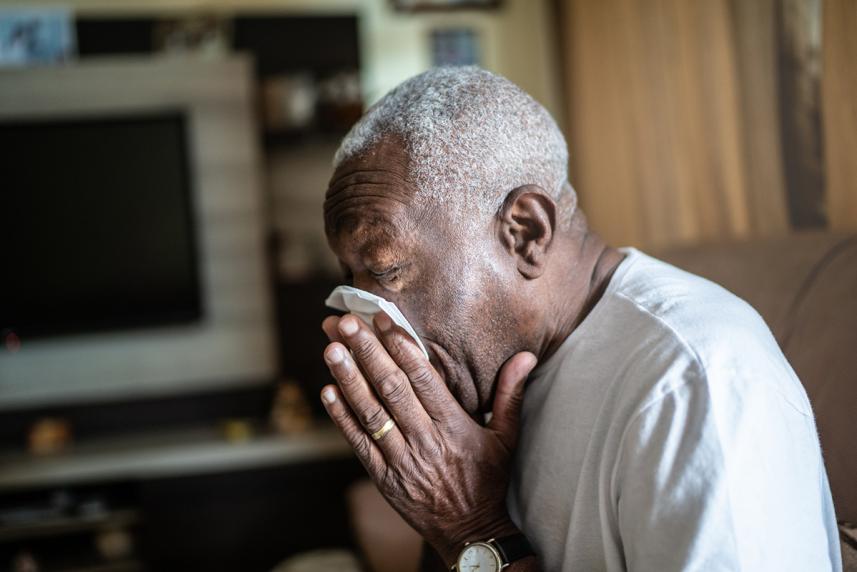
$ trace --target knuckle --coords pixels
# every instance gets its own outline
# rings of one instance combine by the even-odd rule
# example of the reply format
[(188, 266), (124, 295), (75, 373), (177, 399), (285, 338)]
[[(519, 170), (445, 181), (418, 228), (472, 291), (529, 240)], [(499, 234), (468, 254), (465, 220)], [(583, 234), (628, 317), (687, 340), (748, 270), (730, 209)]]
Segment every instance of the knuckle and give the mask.
[(371, 446), (367, 438), (361, 435), (362, 436), (356, 436), (353, 443), (353, 449), (357, 456), (365, 459), (368, 458), (371, 452)]
[(522, 405), (523, 399), (522, 395), (516, 392), (512, 392), (506, 397), (508, 406), (514, 410), (516, 410)]
[(387, 416), (385, 410), (380, 407), (372, 407), (361, 411), (359, 415), (364, 427), (378, 429), (386, 420)]
[(347, 426), (348, 416), (348, 412), (345, 408), (341, 406), (341, 403), (336, 403), (328, 409), (328, 413), (333, 420), (344, 430)]
[(343, 364), (338, 370), (335, 377), (339, 381), (341, 385), (348, 386), (355, 384), (358, 380), (358, 370), (354, 367)]
[(396, 336), (394, 340), (391, 344), (391, 355), (404, 371), (408, 372), (408, 377), (413, 384), (418, 385), (427, 385), (434, 381), (434, 374), (426, 365), (426, 363), (421, 356), (412, 351), (405, 345), (411, 343), (400, 336)]
[(352, 350), (357, 358), (362, 361), (367, 361), (373, 358), (377, 350), (376, 345), (370, 337), (363, 335), (354, 341), (352, 345)]
[(407, 395), (406, 391), (407, 387), (404, 377), (400, 371), (390, 370), (383, 373), (377, 380), (377, 388), (382, 398), (389, 403), (395, 403), (399, 402)]
[(410, 342), (406, 340), (404, 336), (397, 334), (392, 336), (390, 342), (391, 352), (402, 365), (414, 365), (418, 362), (409, 350), (408, 345)]
[(421, 388), (429, 388), (433, 385), (434, 379), (434, 375), (431, 370), (423, 365), (419, 365), (415, 369), (411, 370), (410, 379), (412, 384)]

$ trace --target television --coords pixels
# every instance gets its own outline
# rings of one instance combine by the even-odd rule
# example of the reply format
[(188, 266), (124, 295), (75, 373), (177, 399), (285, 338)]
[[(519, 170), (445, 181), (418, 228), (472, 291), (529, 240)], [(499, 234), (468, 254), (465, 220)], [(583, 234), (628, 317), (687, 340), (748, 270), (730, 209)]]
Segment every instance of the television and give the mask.
[(203, 316), (187, 143), (187, 116), (180, 110), (139, 114), (94, 117), (0, 121), (0, 177), (3, 189), (3, 207), (0, 211), (0, 226), (5, 236), (0, 262), (5, 277), (0, 283), (0, 332), (23, 342), (36, 337), (194, 322)]
[(253, 65), (249, 58), (240, 55), (215, 58), (168, 56), (95, 58), (59, 66), (0, 69), (0, 323), (0, 412), (188, 395), (265, 386), (277, 378), (277, 360), (267, 255), (261, 160), (254, 108)]

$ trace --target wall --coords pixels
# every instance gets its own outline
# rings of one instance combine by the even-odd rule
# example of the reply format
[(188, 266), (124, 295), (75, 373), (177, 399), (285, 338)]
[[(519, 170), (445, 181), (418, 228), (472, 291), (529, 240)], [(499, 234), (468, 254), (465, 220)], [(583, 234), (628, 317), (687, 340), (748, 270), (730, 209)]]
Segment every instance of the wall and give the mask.
[[(549, 0), (504, 0), (501, 8), (496, 10), (409, 14), (395, 12), (389, 0), (245, 0), (67, 0), (62, 4), (86, 16), (108, 16), (141, 14), (261, 12), (316, 14), (358, 13), (361, 21), (362, 80), (367, 103), (371, 103), (402, 80), (427, 68), (430, 62), (429, 30), (438, 25), (472, 26), (480, 33), (484, 55), (484, 66), (508, 77), (520, 85), (558, 117), (562, 113), (552, 19)], [(21, 6), (20, 0), (0, 0), (0, 6)]]
[[(508, 77), (539, 101), (563, 124), (559, 69), (551, 0), (503, 0), (502, 7), (496, 10), (460, 10), (445, 12), (402, 13), (393, 10), (391, 0), (129, 0), (120, 2), (100, 0), (70, 0), (65, 4), (86, 17), (109, 17), (158, 14), (170, 15), (248, 12), (286, 14), (357, 14), (359, 18), (361, 50), (361, 81), (365, 102), (368, 106), (402, 81), (430, 67), (430, 32), (435, 27), (470, 26), (479, 33), (483, 66)], [(277, 264), (282, 277), (296, 278), (319, 269), (338, 274), (338, 266), (326, 248), (321, 217), (323, 197), (331, 172), (330, 165), (337, 141), (308, 141), (296, 146), (278, 148), (266, 157), (266, 179), (269, 190), (272, 223), (281, 239), (282, 250)], [(0, 5), (15, 5), (15, 0), (0, 0)]]
[(448, 26), (470, 26), (477, 30), (481, 38), (483, 54), (483, 66), (507, 77), (522, 87), (557, 117), (561, 112), (555, 43), (548, 1), (542, 0), (506, 0), (502, 8), (496, 11), (413, 14), (397, 13), (391, 9), (389, 0), (365, 2), (363, 31), (365, 62), (364, 85), (369, 101), (375, 100), (404, 79), (428, 68), (430, 64), (429, 33), (432, 28)]

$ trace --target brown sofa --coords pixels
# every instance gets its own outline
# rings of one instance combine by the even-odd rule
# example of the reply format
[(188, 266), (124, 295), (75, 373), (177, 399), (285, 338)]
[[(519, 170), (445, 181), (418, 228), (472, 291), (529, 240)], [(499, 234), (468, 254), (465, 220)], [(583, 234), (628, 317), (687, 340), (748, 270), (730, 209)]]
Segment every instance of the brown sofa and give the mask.
[[(661, 259), (717, 282), (752, 304), (765, 319), (806, 388), (815, 412), (838, 519), (857, 523), (857, 380), (857, 236), (828, 233), (806, 233), (770, 240), (666, 250), (652, 253)], [(415, 570), (418, 557), (419, 538), (389, 507), (368, 482), (354, 488), (350, 496), (355, 532), (370, 568), (376, 572)], [(857, 552), (843, 542), (845, 570), (857, 570)]]

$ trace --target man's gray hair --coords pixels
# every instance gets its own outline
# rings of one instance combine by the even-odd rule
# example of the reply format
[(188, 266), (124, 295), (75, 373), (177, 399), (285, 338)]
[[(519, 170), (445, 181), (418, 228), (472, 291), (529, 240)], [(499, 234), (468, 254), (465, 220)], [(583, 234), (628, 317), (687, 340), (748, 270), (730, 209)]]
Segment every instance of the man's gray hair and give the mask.
[(418, 198), (430, 200), (460, 212), (468, 208), (475, 208), (486, 214), (495, 214), (510, 191), (523, 185), (538, 185), (560, 204), (559, 221), (567, 222), (577, 202), (573, 190), (567, 182), (568, 151), (564, 137), (548, 111), (521, 89), (507, 79), (477, 67), (436, 67), (407, 80), (389, 92), (366, 113), (344, 138), (334, 158), (334, 168), (368, 150), (382, 139), (391, 136), (400, 138), (408, 155), (409, 175), (416, 184)]

